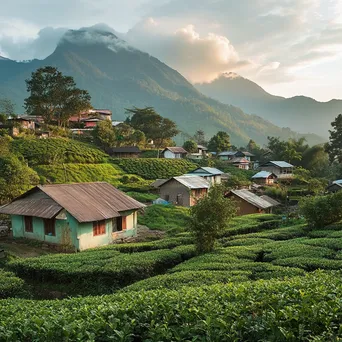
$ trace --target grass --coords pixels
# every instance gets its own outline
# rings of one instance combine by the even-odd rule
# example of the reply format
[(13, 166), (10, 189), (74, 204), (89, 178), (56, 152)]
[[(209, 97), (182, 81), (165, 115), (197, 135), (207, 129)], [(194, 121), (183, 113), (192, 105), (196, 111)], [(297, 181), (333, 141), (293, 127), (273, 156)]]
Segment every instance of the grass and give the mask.
[(189, 209), (187, 208), (170, 205), (160, 205), (156, 204), (146, 208), (143, 215), (139, 215), (138, 219), (138, 223), (146, 226), (150, 228), (150, 229), (166, 231), (170, 234), (173, 234), (186, 231), (188, 216)]

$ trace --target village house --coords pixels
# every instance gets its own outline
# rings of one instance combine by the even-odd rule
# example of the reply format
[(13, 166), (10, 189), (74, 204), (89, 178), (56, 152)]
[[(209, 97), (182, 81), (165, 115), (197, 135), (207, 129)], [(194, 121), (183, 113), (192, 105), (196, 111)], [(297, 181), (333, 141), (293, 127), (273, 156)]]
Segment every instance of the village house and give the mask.
[(331, 193), (335, 193), (341, 190), (342, 190), (342, 180), (336, 180), (331, 183), (331, 184), (327, 186), (326, 190)]
[(249, 170), (250, 166), (250, 161), (246, 159), (243, 157), (237, 157), (227, 161), (227, 163), (231, 164), (232, 165), (237, 168), (245, 170)]
[(266, 171), (272, 173), (277, 176), (278, 179), (289, 179), (293, 178), (293, 176), (294, 166), (284, 161), (270, 161), (268, 162), (263, 164), (259, 166), (259, 170), (264, 171)]
[(188, 158), (193, 159), (203, 159), (207, 157), (208, 155), (208, 150), (205, 146), (201, 145), (197, 145), (197, 151), (194, 153), (190, 153), (188, 156)]
[(104, 182), (97, 182), (93, 183), (40, 185), (30, 190), (10, 203), (0, 208), (0, 214), (7, 214), (11, 216), (13, 238), (27, 238), (42, 241), (46, 243), (73, 247), (78, 251), (109, 244), (118, 239), (136, 235), (138, 210), (144, 207), (144, 205), (128, 196), (111, 185)]
[(220, 152), (217, 156), (218, 159), (223, 161), (227, 161), (232, 159), (236, 157), (235, 156), (237, 152), (238, 151), (223, 151), (225, 152)]
[(166, 147), (161, 153), (161, 154), (163, 158), (172, 159), (179, 159), (184, 158), (186, 157), (188, 153), (184, 148), (180, 147)]
[(259, 172), (253, 176), (252, 177), (253, 182), (259, 185), (272, 185), (276, 181), (277, 177), (276, 175), (270, 172), (266, 171), (261, 171)]
[(125, 146), (121, 147), (117, 147), (111, 148), (106, 149), (106, 153), (115, 158), (137, 158), (140, 156), (141, 150), (136, 146)]
[(260, 213), (272, 213), (272, 209), (276, 206), (281, 204), (272, 199), (272, 203), (264, 198), (260, 197), (253, 193), (247, 190), (243, 189), (241, 190), (232, 190), (224, 196), (233, 199), (237, 204), (238, 210), (237, 215), (239, 216)]
[(221, 171), (216, 168), (208, 167), (200, 167), (182, 176), (198, 176), (203, 178), (208, 181), (211, 185), (217, 184), (221, 184), (222, 179), (222, 175), (225, 173)]
[(159, 182), (158, 186), (161, 199), (173, 204), (186, 207), (190, 207), (196, 204), (197, 200), (201, 198), (207, 194), (210, 186), (209, 182), (204, 179), (204, 178), (196, 176), (181, 176), (179, 177), (175, 177)]

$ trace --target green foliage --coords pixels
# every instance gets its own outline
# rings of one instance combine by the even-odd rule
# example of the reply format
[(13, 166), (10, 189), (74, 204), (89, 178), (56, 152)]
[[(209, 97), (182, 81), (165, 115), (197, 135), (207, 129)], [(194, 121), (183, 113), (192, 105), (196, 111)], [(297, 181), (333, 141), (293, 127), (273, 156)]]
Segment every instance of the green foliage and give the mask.
[(23, 193), (28, 190), (33, 186), (38, 184), (39, 178), (36, 172), (26, 165), (22, 158), (18, 158), (15, 154), (6, 156), (0, 157), (0, 204), (8, 202), (12, 200)]
[(126, 172), (130, 174), (135, 174), (150, 180), (168, 178), (181, 175), (190, 171), (196, 168), (196, 164), (190, 162), (182, 159), (180, 160), (174, 160), (158, 158), (150, 158), (146, 159), (140, 158), (127, 158), (125, 159), (113, 159), (113, 162), (118, 165)]
[(142, 203), (150, 203), (157, 199), (158, 197), (158, 195), (150, 193), (145, 193), (130, 191), (131, 192), (127, 192), (127, 196), (128, 195), (133, 198)]
[(105, 181), (115, 186), (120, 185), (123, 171), (115, 165), (106, 163), (104, 164), (79, 164), (39, 165), (33, 168), (39, 175), (43, 183), (47, 182), (50, 183), (77, 183), (86, 182)]
[(63, 138), (43, 139), (31, 139), (19, 138), (12, 141), (12, 150), (16, 153), (21, 153), (30, 165), (45, 165), (65, 163), (77, 163), (92, 164), (105, 162), (108, 156), (98, 149), (91, 145), (68, 139)]
[(337, 193), (325, 196), (321, 196), (311, 197), (303, 199), (300, 203), (300, 208), (301, 212), (307, 220), (308, 224), (311, 228), (315, 228), (319, 229), (324, 227), (330, 224), (338, 222), (342, 219), (342, 192), (337, 192)]
[(2, 116), (2, 118), (0, 118), (0, 122), (5, 121), (9, 116), (13, 116), (15, 112), (14, 107), (15, 106), (13, 102), (10, 99), (6, 98), (0, 98), (0, 116)]
[(342, 162), (342, 147), (341, 149), (342, 143), (342, 114), (339, 114), (331, 124), (332, 126), (332, 130), (328, 131), (330, 132), (329, 142), (326, 147), (326, 151), (328, 152), (330, 161), (332, 162), (336, 160), (337, 161), (341, 164)]
[(219, 153), (230, 149), (231, 144), (230, 142), (230, 138), (229, 134), (223, 131), (220, 131), (209, 140), (208, 147), (209, 151)]
[(188, 224), (189, 216), (189, 209), (184, 207), (180, 207), (169, 205), (168, 206), (155, 204), (150, 206), (145, 209), (143, 214), (138, 216), (138, 223), (144, 225), (152, 229), (166, 231), (170, 233), (181, 232), (185, 230)]
[(224, 190), (222, 186), (215, 186), (210, 188), (208, 195), (198, 200), (195, 206), (190, 208), (189, 230), (193, 233), (198, 253), (205, 253), (213, 250), (215, 242), (221, 231), (226, 228), (230, 220), (236, 213), (236, 207), (233, 201), (223, 196)]
[(286, 188), (279, 186), (273, 186), (271, 187), (265, 187), (264, 194), (271, 197), (272, 198), (282, 201), (285, 201), (288, 193), (287, 192)]
[(104, 121), (99, 122), (92, 132), (92, 136), (94, 137), (94, 142), (100, 147), (104, 149), (109, 148), (116, 146), (117, 140), (115, 130), (112, 125), (112, 122), (108, 120), (104, 120)]
[(56, 254), (32, 258), (14, 260), (9, 263), (9, 267), (21, 277), (41, 282), (52, 282), (58, 284), (68, 284), (71, 288), (88, 293), (95, 294), (112, 290), (132, 283), (139, 280), (161, 273), (182, 261), (182, 254), (167, 250), (157, 250), (138, 253), (121, 253), (113, 248), (102, 249), (101, 248), (74, 254)]
[(152, 139), (157, 147), (165, 147), (170, 140), (179, 133), (176, 123), (169, 119), (163, 117), (157, 113), (153, 107), (149, 107), (141, 108), (134, 107), (131, 109), (126, 109), (126, 114), (133, 116), (127, 118), (126, 122), (135, 129), (143, 132), (147, 139)]
[(192, 153), (196, 153), (197, 151), (197, 144), (196, 142), (192, 140), (189, 140), (184, 142), (183, 147), (187, 152)]
[(1, 299), (9, 297), (14, 297), (19, 295), (23, 290), (24, 282), (21, 278), (16, 277), (14, 273), (5, 271), (2, 269), (0, 269), (0, 297)]
[(59, 126), (61, 123), (65, 126), (72, 115), (77, 115), (83, 110), (89, 109), (91, 107), (90, 100), (91, 98), (87, 90), (83, 90), (76, 88), (76, 84), (73, 77), (63, 75), (56, 67), (46, 66), (47, 67), (40, 68), (33, 72), (30, 79), (26, 80), (27, 90), (31, 95), (25, 99), (25, 108), (27, 113), (31, 115), (41, 115), (46, 123), (50, 123), (53, 121), (57, 121)]

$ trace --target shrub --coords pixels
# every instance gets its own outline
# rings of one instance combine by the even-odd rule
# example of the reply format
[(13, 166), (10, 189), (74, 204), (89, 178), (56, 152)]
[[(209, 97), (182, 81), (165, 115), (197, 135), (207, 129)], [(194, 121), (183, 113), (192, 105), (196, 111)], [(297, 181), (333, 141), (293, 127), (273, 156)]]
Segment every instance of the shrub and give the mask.
[(37, 139), (33, 139), (17, 138), (12, 141), (11, 146), (13, 152), (22, 154), (31, 166), (40, 165), (46, 165), (64, 163), (84, 163), (88, 164), (101, 163), (105, 162), (108, 156), (100, 150), (91, 145), (79, 142), (71, 139), (63, 138)]
[(0, 270), (0, 297), (1, 299), (9, 297), (14, 297), (20, 295), (23, 289), (24, 284), (23, 280), (17, 277), (11, 272), (7, 272), (1, 269)]
[(159, 274), (181, 262), (182, 258), (181, 254), (167, 250), (160, 250), (129, 254), (120, 252), (113, 250), (100, 250), (87, 251), (76, 254), (58, 254), (20, 260), (15, 260), (9, 263), (9, 267), (19, 275), (25, 278), (34, 279), (41, 282), (51, 282), (61, 284), (67, 284), (73, 288), (73, 290), (95, 294), (102, 291), (104, 292), (125, 286), (134, 282), (154, 275)]
[(140, 158), (132, 159), (134, 158), (126, 158), (122, 159), (113, 159), (113, 162), (118, 165), (126, 172), (130, 174), (135, 174), (147, 179), (153, 180), (158, 179), (168, 178), (181, 175), (190, 171), (196, 168), (196, 164), (183, 159), (179, 160), (174, 160), (159, 158), (152, 158), (148, 159)]
[(126, 193), (126, 194), (133, 198), (142, 203), (148, 203), (152, 202), (158, 198), (158, 195), (150, 193), (143, 193), (131, 191), (129, 192)]
[(342, 218), (342, 192), (337, 192), (337, 193), (325, 196), (319, 196), (307, 198), (301, 201), (300, 206), (301, 213), (303, 214), (311, 228), (323, 228), (328, 225), (340, 221)]

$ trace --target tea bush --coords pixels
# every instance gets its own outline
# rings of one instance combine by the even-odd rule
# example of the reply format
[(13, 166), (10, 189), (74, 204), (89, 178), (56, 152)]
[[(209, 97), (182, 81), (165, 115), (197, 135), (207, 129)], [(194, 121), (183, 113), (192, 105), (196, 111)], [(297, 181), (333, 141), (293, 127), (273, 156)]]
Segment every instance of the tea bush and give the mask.
[(235, 283), (201, 287), (183, 287), (177, 290), (130, 291), (109, 296), (80, 298), (55, 301), (31, 301), (14, 299), (0, 301), (0, 341), (7, 341), (126, 341), (210, 341), (214, 342), (231, 341), (336, 341), (342, 338), (341, 322), (342, 318), (342, 288), (340, 272), (316, 272), (303, 277), (294, 277), (290, 279)]
[(22, 292), (24, 284), (23, 280), (17, 277), (16, 277), (14, 273), (5, 271), (1, 269), (0, 270), (0, 299), (4, 298), (17, 296)]
[(28, 162), (30, 166), (41, 165), (46, 165), (64, 163), (76, 163), (89, 164), (102, 163), (106, 161), (108, 157), (106, 154), (92, 145), (79, 142), (71, 139), (63, 138), (37, 139), (17, 138), (12, 141), (11, 146), (12, 151), (23, 155)]
[(153, 180), (158, 179), (168, 178), (181, 175), (197, 168), (196, 164), (183, 159), (171, 160), (172, 159), (154, 158), (147, 159), (141, 158), (126, 158), (124, 159), (113, 159), (113, 162), (118, 165), (126, 172), (130, 174), (135, 174), (147, 179)]
[(19, 275), (24, 278), (31, 279), (41, 282), (52, 282), (62, 284), (67, 284), (84, 289), (88, 289), (91, 293), (97, 293), (98, 289), (103, 288), (106, 286), (110, 289), (118, 288), (132, 283), (139, 280), (164, 272), (182, 261), (182, 254), (168, 250), (160, 250), (137, 253), (121, 253), (115, 250), (99, 250), (87, 252), (87, 251), (76, 254), (62, 254), (50, 255), (34, 258), (15, 260), (9, 263), (9, 267)]

